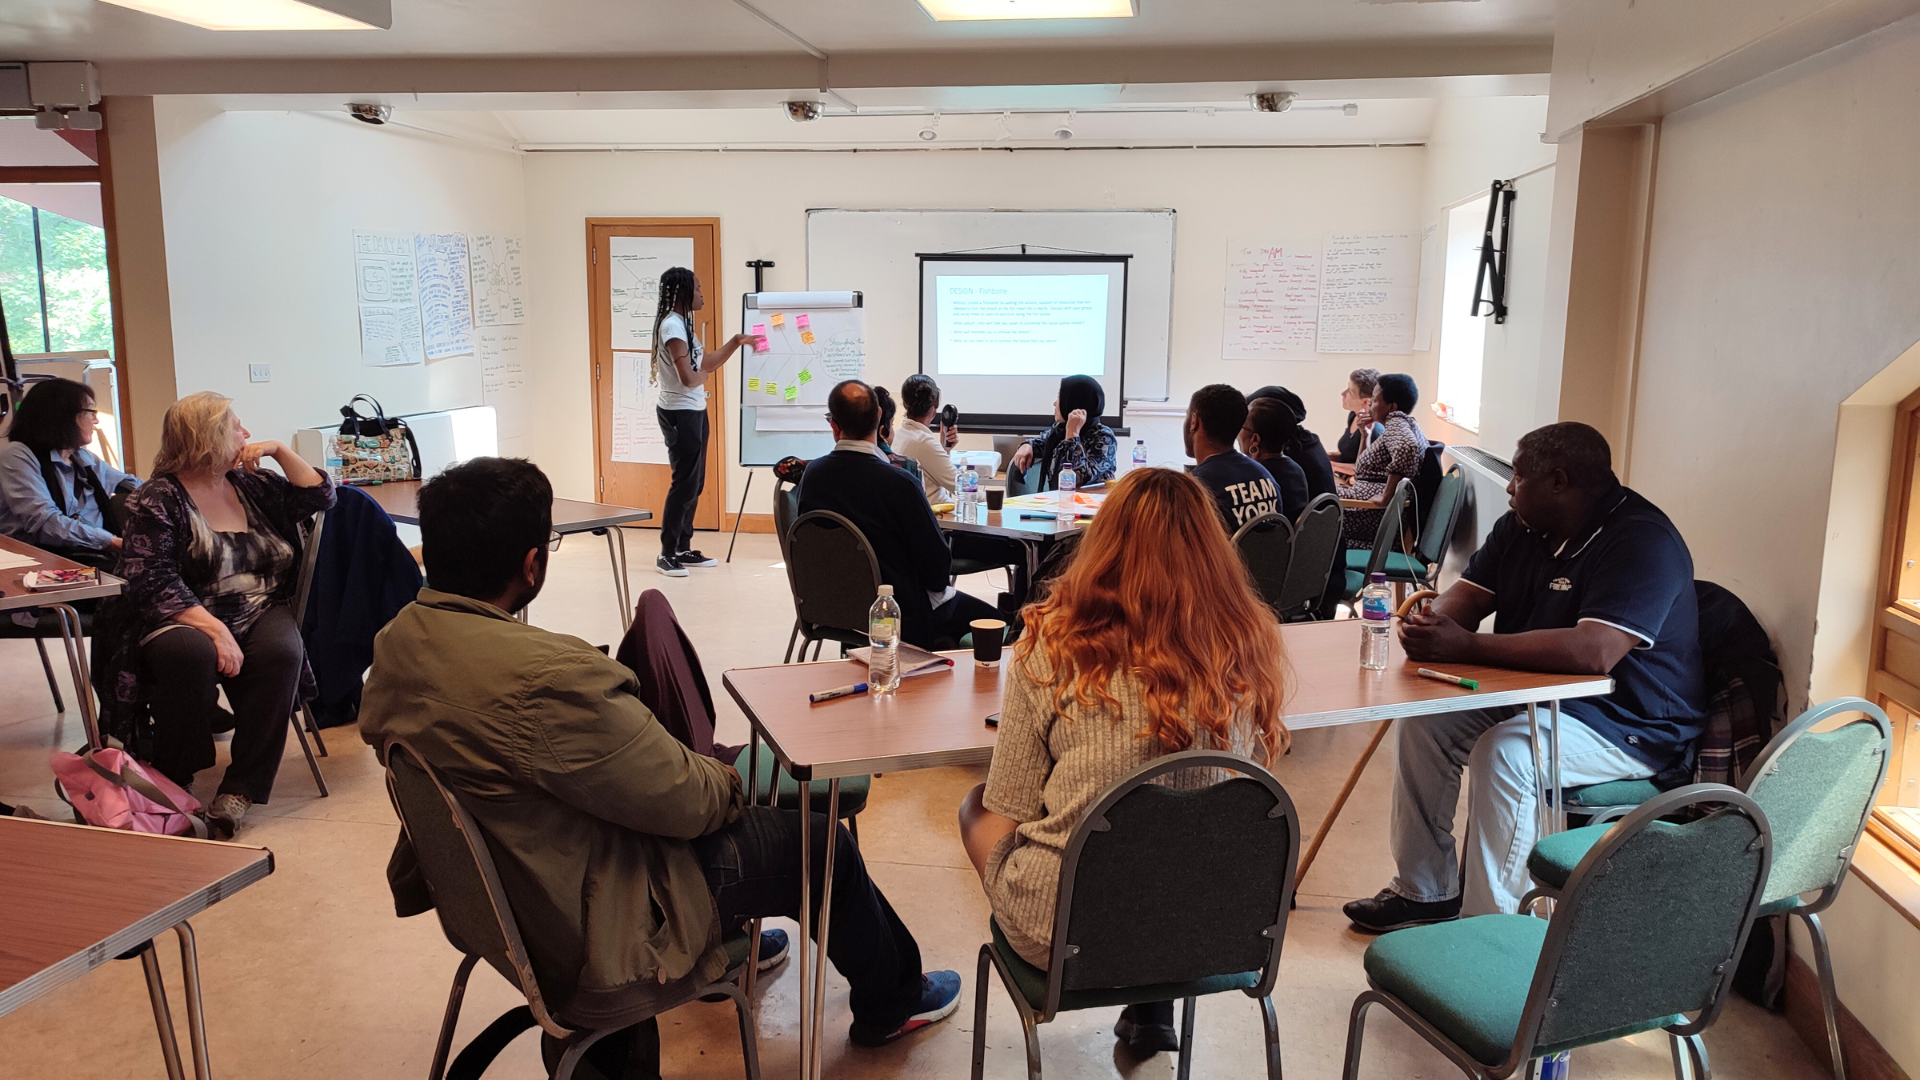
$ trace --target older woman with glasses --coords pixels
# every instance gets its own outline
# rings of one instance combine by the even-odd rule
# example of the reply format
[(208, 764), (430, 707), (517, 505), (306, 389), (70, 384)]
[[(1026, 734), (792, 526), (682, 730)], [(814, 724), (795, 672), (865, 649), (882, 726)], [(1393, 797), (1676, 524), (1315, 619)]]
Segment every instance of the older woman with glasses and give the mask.
[[(312, 692), (301, 636), (290, 611), (300, 560), (303, 521), (334, 503), (333, 483), (280, 442), (252, 442), (224, 396), (204, 391), (178, 401), (166, 413), (152, 480), (129, 502), (119, 573), (127, 579), (126, 595), (103, 606), (96, 639), (96, 684), (103, 698), (106, 731), (184, 787), (215, 762), (213, 733), (232, 725), (231, 760), (206, 814), (217, 836), (230, 836), (252, 806), (269, 800), (299, 688)], [(223, 687), (233, 708), (230, 719), (215, 704)], [(285, 475), (261, 468), (270, 457)]]
[(103, 461), (90, 450), (98, 420), (93, 390), (84, 384), (63, 378), (34, 383), (18, 406), (4, 444), (0, 444), (0, 533), (90, 565), (110, 568), (121, 547), (119, 516), (112, 504), (113, 495), (138, 486), (138, 480)]

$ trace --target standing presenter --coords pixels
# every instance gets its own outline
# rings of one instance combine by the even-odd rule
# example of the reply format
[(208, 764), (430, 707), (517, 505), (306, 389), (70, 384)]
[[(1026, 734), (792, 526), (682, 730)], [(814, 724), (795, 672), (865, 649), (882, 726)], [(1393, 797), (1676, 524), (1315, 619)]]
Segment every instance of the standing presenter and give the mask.
[(660, 275), (658, 308), (654, 325), (651, 382), (659, 388), (656, 412), (668, 455), (672, 478), (661, 520), (661, 553), (656, 564), (658, 572), (669, 577), (687, 577), (689, 566), (713, 567), (718, 561), (691, 548), (695, 510), (702, 491), (709, 430), (706, 383), (708, 376), (727, 362), (739, 347), (751, 341), (750, 335), (737, 334), (727, 340), (714, 356), (706, 356), (691, 323), (691, 313), (704, 307), (704, 292), (693, 270), (673, 266)]

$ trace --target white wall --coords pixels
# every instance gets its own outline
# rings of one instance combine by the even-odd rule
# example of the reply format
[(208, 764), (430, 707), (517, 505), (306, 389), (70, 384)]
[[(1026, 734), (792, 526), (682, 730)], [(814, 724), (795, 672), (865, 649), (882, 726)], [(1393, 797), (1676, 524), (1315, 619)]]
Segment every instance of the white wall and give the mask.
[[(397, 368), (367, 368), (360, 360), (352, 239), (355, 230), (524, 233), (526, 200), (518, 156), (393, 127), (374, 128), (343, 117), (301, 113), (224, 112), (198, 98), (155, 98), (177, 381), (180, 394), (209, 389), (234, 397), (236, 412), (258, 438), (290, 441), (296, 429), (339, 422), (338, 408), (356, 393), (372, 394), (393, 414), (481, 404), (479, 369), (471, 355)], [(249, 363), (271, 364), (271, 383), (248, 382)], [(503, 453), (521, 453), (529, 440), (502, 441)]]
[[(1851, 415), (1853, 410), (1885, 409), (1916, 383), (1884, 388), (1876, 400), (1849, 407), (1848, 432), (1841, 433), (1841, 405), (1920, 339), (1920, 143), (1912, 137), (1912, 102), (1920, 97), (1920, 19), (1915, 17), (1666, 118), (1658, 163), (1633, 450), (1635, 485), (1672, 516), (1691, 547), (1699, 575), (1741, 595), (1776, 638), (1796, 709), (1810, 698), (1863, 691), (1861, 663), (1823, 663), (1820, 684), (1810, 683), (1817, 640), (1860, 649), (1871, 608), (1857, 602), (1822, 605), (1823, 586), (1857, 596), (1872, 574), (1822, 575), (1828, 547), (1870, 558), (1879, 550), (1878, 513), (1829, 515), (1837, 445), (1853, 460), (1891, 454), (1884, 414)], [(1888, 1049), (1912, 1045), (1903, 1035), (1920, 1003), (1910, 973), (1920, 967), (1920, 932), (1897, 918), (1852, 918), (1837, 908), (1832, 919), (1842, 997)], [(1848, 886), (1856, 901), (1875, 901), (1856, 881)], [(1849, 963), (1847, 957), (1879, 956), (1873, 965)], [(1910, 1052), (1902, 1067), (1920, 1073)]]
[[(1338, 396), (1348, 370), (1361, 364), (1405, 370), (1409, 357), (1324, 357), (1308, 361), (1223, 361), (1219, 358), (1226, 249), (1230, 239), (1311, 235), (1338, 231), (1415, 230), (1420, 219), (1426, 155), (1420, 147), (1387, 148), (1009, 152), (537, 154), (526, 160), (535, 363), (544, 373), (534, 405), (536, 422), (552, 434), (551, 444), (536, 452), (563, 492), (585, 493), (593, 475), (586, 303), (585, 218), (621, 216), (720, 216), (723, 281), (708, 291), (721, 305), (721, 326), (738, 323), (738, 296), (752, 286), (745, 260), (765, 257), (779, 264), (766, 275), (768, 288), (795, 289), (805, 286), (805, 210), (812, 207), (989, 209), (1172, 208), (1177, 211), (1169, 405), (1178, 409), (1197, 386), (1220, 380), (1247, 389), (1278, 381), (1297, 390), (1309, 404), (1309, 424), (1331, 442), (1339, 429)], [(1134, 426), (1146, 433), (1154, 461), (1179, 458), (1176, 422), (1142, 415)], [(870, 372), (893, 384), (916, 368), (912, 355), (869, 359)], [(737, 435), (729, 431), (729, 511), (746, 479), (737, 465)], [(770, 485), (756, 484), (749, 513), (768, 513)]]

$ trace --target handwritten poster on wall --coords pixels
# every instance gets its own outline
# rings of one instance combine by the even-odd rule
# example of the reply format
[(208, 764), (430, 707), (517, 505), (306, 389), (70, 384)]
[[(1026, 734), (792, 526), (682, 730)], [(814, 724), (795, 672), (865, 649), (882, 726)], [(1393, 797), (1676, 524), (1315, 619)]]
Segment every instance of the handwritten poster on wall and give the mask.
[(1325, 353), (1409, 354), (1412, 350), (1417, 302), (1420, 249), (1420, 237), (1410, 233), (1388, 234), (1332, 234), (1326, 237), (1321, 266), (1318, 351)]
[(616, 462), (650, 464), (669, 464), (665, 443), (655, 412), (659, 389), (650, 382), (652, 361), (650, 352), (617, 351), (613, 353), (614, 396), (612, 406), (612, 460)]
[(426, 358), (432, 360), (473, 353), (473, 323), (467, 239), (464, 233), (442, 234), (418, 234), (414, 237), (419, 299)]
[(1315, 353), (1321, 289), (1321, 243), (1317, 238), (1310, 240), (1229, 244), (1223, 321), (1222, 354), (1223, 359), (1311, 358)]
[(369, 366), (393, 366), (423, 363), (425, 359), (420, 309), (417, 302), (414, 238), (412, 234), (356, 231), (354, 237), (356, 290), (359, 313), (362, 362)]
[(689, 237), (648, 237), (616, 236), (609, 239), (609, 280), (611, 296), (612, 347), (616, 350), (651, 350), (653, 325), (658, 311), (659, 278), (666, 269), (676, 266), (692, 268), (694, 258), (694, 242)]
[(481, 327), (518, 324), (525, 321), (525, 293), (521, 238), (492, 234), (474, 234), (468, 238), (471, 267), (473, 323)]
[(526, 398), (526, 374), (522, 348), (522, 330), (516, 326), (486, 326), (477, 329), (475, 353), (481, 370), (482, 404), (495, 408), (498, 438), (511, 439), (524, 435), (528, 429), (530, 408)]

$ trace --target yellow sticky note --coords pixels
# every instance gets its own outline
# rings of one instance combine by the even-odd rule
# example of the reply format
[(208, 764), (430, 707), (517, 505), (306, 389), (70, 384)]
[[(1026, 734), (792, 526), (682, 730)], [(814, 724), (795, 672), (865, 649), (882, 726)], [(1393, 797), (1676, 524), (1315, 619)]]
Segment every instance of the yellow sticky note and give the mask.
[(758, 378), (749, 378), (747, 382), (747, 387), (749, 391), (758, 391), (760, 388), (761, 380)]
[(769, 321), (771, 326), (778, 327), (784, 325), (784, 313), (776, 312), (771, 314)]
[(811, 381), (812, 377), (809, 370), (804, 368), (799, 371), (797, 376), (799, 384), (803, 386), (807, 384)]
[(784, 396), (785, 400), (791, 402), (796, 400), (800, 389), (796, 386), (789, 386), (785, 389)]
[(814, 334), (809, 330), (803, 330), (801, 334), (801, 339), (804, 344), (811, 345), (814, 341)]
[(779, 389), (776, 383), (768, 381), (763, 384), (768, 395), (777, 395)]

